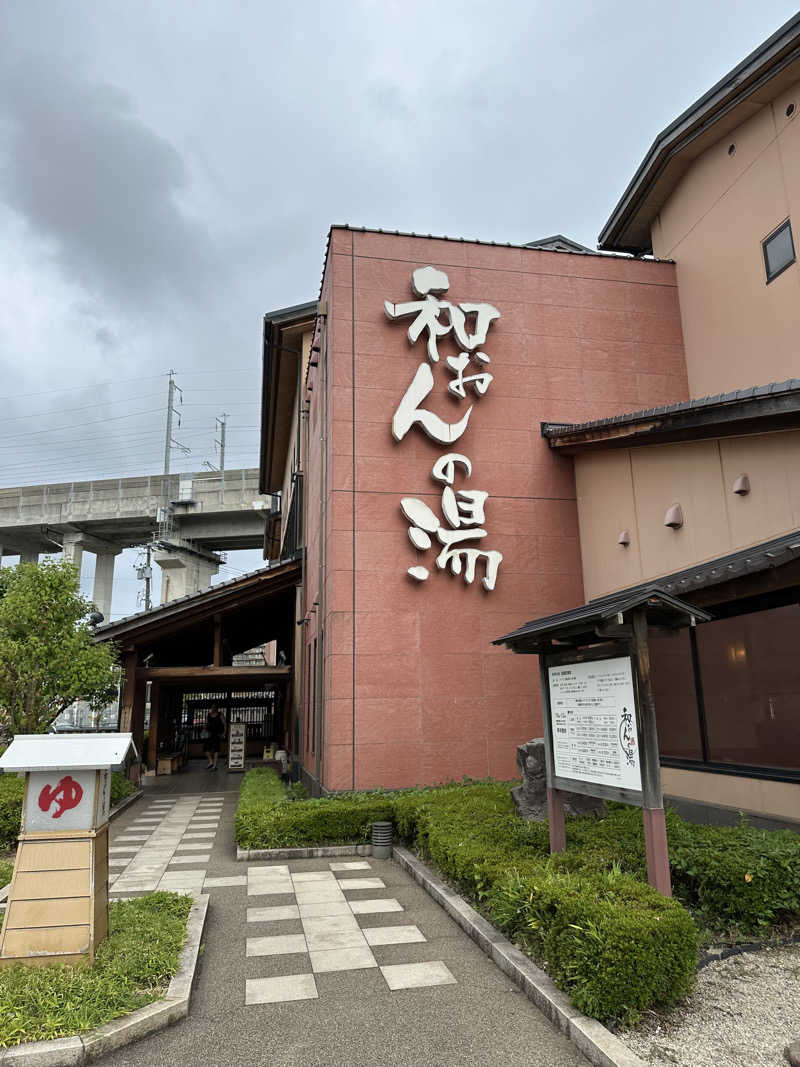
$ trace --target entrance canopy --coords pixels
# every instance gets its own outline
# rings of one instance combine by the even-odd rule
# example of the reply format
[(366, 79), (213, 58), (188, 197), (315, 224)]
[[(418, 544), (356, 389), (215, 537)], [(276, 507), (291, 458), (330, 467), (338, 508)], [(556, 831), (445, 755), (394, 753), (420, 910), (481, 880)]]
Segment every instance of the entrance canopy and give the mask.
[(296, 589), (302, 575), (299, 559), (260, 569), (212, 588), (102, 626), (95, 630), (96, 642), (112, 640), (119, 644), (124, 676), (119, 728), (131, 731), (138, 750), (143, 751), (146, 705), (151, 706), (147, 754), (148, 767), (155, 768), (162, 756), (179, 761), (202, 754), (205, 723), (209, 709), (215, 704), (229, 722), (245, 723), (249, 754), (260, 753), (266, 743), (282, 741), (289, 726), (285, 714), (292, 686), (292, 656), (295, 645)]

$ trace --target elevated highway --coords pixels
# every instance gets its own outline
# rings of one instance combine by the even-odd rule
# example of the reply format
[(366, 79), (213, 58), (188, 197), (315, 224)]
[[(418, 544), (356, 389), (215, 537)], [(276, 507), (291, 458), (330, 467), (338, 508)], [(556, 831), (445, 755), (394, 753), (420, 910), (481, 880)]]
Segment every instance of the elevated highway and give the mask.
[(84, 550), (97, 555), (93, 598), (100, 611), (109, 619), (115, 557), (125, 548), (152, 544), (156, 561), (163, 570), (162, 602), (206, 588), (221, 562), (217, 552), (263, 547), (267, 516), (277, 499), (258, 493), (258, 469), (231, 470), (37, 485), (0, 489), (0, 556), (18, 556), (24, 561), (38, 560), (38, 554), (60, 552), (79, 567)]

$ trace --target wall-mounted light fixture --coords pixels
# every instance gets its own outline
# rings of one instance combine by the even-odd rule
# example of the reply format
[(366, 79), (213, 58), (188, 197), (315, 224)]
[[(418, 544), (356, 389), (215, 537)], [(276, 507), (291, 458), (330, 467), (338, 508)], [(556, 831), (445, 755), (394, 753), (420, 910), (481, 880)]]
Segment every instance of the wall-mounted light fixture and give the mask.
[(675, 530), (680, 529), (684, 523), (684, 519), (682, 509), (679, 503), (672, 505), (667, 509), (664, 520), (664, 525)]
[(750, 490), (750, 481), (747, 474), (740, 474), (735, 480), (732, 487), (732, 492), (737, 495), (744, 496), (749, 494)]
[(623, 529), (619, 534), (617, 543), (622, 546), (627, 548), (630, 544), (631, 540), (630, 533), (628, 529)]

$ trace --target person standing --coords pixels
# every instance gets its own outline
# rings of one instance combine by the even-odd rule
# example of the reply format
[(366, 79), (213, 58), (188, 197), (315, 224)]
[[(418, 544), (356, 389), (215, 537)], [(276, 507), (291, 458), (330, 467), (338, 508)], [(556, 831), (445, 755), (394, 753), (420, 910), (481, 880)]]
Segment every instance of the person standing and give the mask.
[(218, 706), (214, 703), (209, 712), (206, 723), (207, 738), (206, 743), (206, 754), (208, 761), (207, 770), (217, 770), (217, 762), (222, 742), (226, 734), (226, 727), (225, 720), (219, 712)]

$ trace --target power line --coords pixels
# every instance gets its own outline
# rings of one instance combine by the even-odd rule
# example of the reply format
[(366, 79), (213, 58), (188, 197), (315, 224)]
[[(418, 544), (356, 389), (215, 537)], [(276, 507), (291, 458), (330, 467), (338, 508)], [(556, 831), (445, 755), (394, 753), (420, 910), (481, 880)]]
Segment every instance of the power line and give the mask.
[[(118, 443), (131, 445), (135, 447), (137, 442), (145, 442), (160, 437), (161, 429), (143, 430), (139, 428), (128, 434), (122, 433), (92, 435), (71, 441), (53, 441), (52, 446), (57, 447), (59, 457), (64, 451), (80, 450), (86, 447), (88, 451), (103, 444), (107, 444), (112, 447)], [(197, 429), (183, 431), (181, 436), (189, 438), (203, 437), (210, 438), (213, 432), (212, 428), (204, 429)], [(259, 425), (233, 426), (228, 425), (228, 432), (242, 432), (260, 429)], [(11, 451), (18, 452), (21, 446), (17, 444), (4, 446), (0, 443), (0, 460), (4, 451)]]
[(97, 402), (90, 405), (69, 409), (58, 409), (42, 412), (29, 412), (16, 416), (5, 417), (3, 422), (14, 421), (23, 419), (62, 415), (63, 414), (89, 410), (102, 407), (109, 407), (112, 403), (116, 404), (132, 402), (136, 400), (142, 400), (154, 398), (161, 394), (147, 394), (141, 395), (137, 394), (136, 396), (128, 397), (122, 400)]
[[(96, 456), (78, 457), (61, 465), (54, 463), (48, 464), (39, 462), (19, 464), (0, 465), (0, 476), (23, 475), (29, 472), (42, 474), (38, 481), (44, 481), (44, 474), (59, 473), (65, 482), (92, 480), (70, 475), (71, 471), (80, 470), (82, 464), (93, 469), (118, 469), (122, 468), (139, 470), (157, 461), (150, 455), (132, 455), (124, 453), (110, 453)], [(251, 458), (257, 455), (257, 448), (243, 450), (238, 448), (233, 454), (237, 460)], [(191, 460), (187, 457), (181, 462), (182, 466), (194, 469), (196, 473), (201, 473), (197, 461), (199, 453), (194, 455)], [(163, 476), (159, 472), (143, 473), (141, 477)]]
[(90, 382), (83, 385), (78, 385), (70, 387), (62, 387), (58, 389), (35, 392), (24, 394), (13, 394), (0, 397), (0, 400), (6, 400), (27, 398), (36, 396), (51, 395), (58, 393), (102, 387), (107, 387), (141, 381), (152, 380), (157, 378), (166, 377), (166, 372), (161, 374), (125, 379), (117, 379), (105, 382)]
[(153, 413), (160, 413), (160, 409), (149, 409), (145, 411), (136, 412), (120, 416), (116, 416), (85, 423), (59, 427), (52, 427), (48, 429), (20, 434), (10, 435), (1, 440), (9, 440), (20, 437), (26, 437), (73, 429), (81, 429), (85, 426), (90, 425), (97, 425), (103, 423), (110, 422)]

